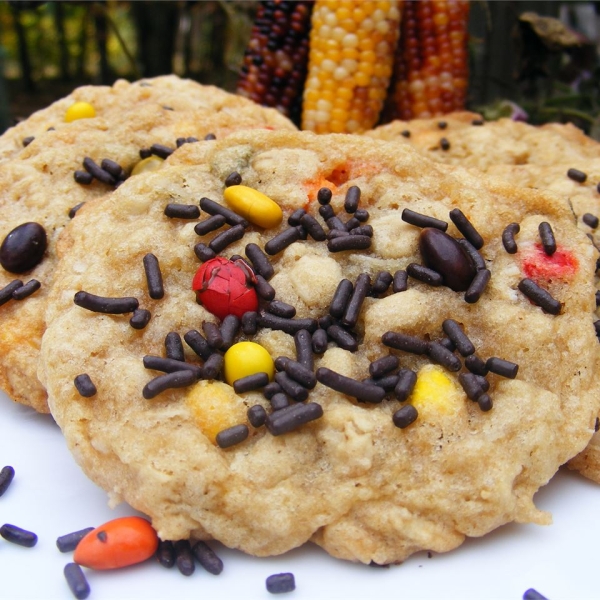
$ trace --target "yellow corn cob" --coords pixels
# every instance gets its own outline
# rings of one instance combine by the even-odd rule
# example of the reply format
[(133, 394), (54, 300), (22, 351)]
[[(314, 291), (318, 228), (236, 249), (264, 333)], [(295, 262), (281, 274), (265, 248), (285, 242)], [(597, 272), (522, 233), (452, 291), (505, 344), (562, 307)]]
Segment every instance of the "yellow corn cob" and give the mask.
[(319, 133), (356, 133), (372, 128), (377, 122), (382, 109), (393, 68), (394, 52), (398, 37), (401, 9), (398, 0), (316, 0), (313, 8), (309, 55), (309, 68), (303, 97), (302, 128)]
[(397, 49), (391, 93), (386, 102), (383, 120), (426, 118), (464, 109), (468, 81), (467, 32), (469, 5), (467, 0), (407, 0), (404, 5), (402, 18), (400, 39)]

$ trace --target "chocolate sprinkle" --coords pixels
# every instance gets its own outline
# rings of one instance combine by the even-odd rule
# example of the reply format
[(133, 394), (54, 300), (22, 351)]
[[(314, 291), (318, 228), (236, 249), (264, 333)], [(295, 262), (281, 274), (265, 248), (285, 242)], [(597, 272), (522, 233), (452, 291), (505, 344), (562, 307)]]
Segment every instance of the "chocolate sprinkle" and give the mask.
[(227, 208), (208, 198), (204, 197), (200, 201), (200, 208), (207, 213), (213, 216), (216, 215), (222, 215), (230, 226), (241, 225), (246, 229), (250, 224), (241, 216)]
[(182, 341), (180, 335), (176, 332), (169, 332), (165, 337), (165, 349), (167, 358), (172, 359), (176, 361), (185, 361), (184, 352)]
[(165, 206), (164, 212), (165, 216), (170, 218), (191, 219), (197, 219), (200, 215), (200, 208), (196, 205), (189, 205), (173, 203), (170, 203)]
[(335, 213), (333, 208), (330, 204), (326, 204), (319, 207), (319, 213), (322, 218), (326, 221), (331, 218), (335, 216)]
[(241, 324), (242, 330), (245, 336), (250, 336), (255, 335), (258, 329), (257, 321), (258, 313), (255, 311), (247, 311), (242, 315)]
[(371, 295), (379, 295), (384, 293), (387, 291), (393, 280), (393, 276), (388, 271), (383, 271), (378, 273), (372, 286), (371, 291)]
[(149, 322), (151, 318), (151, 314), (149, 310), (137, 308), (139, 309), (134, 310), (129, 322), (131, 327), (135, 329), (140, 330), (146, 327)]
[(302, 217), (306, 215), (306, 211), (302, 208), (298, 208), (289, 216), (287, 221), (290, 226), (296, 226), (300, 225)]
[(395, 426), (401, 429), (404, 429), (410, 425), (417, 419), (418, 415), (417, 409), (413, 406), (409, 404), (404, 406), (394, 413), (392, 419)]
[(241, 174), (236, 171), (234, 171), (229, 174), (225, 180), (225, 187), (230, 187), (235, 185), (239, 185), (242, 183), (242, 179)]
[(313, 371), (299, 362), (289, 359), (284, 363), (284, 369), (288, 376), (307, 389), (313, 389), (316, 385), (317, 381)]
[(316, 377), (319, 382), (328, 387), (342, 393), (355, 398), (359, 401), (373, 403), (378, 403), (382, 401), (385, 395), (385, 390), (377, 386), (363, 382), (347, 377), (325, 367), (322, 367), (316, 370)]
[(35, 279), (31, 279), (26, 283), (22, 286), (13, 291), (12, 296), (13, 299), (19, 301), (24, 299), (28, 297), (40, 289), (41, 285), (39, 281)]
[(359, 203), (361, 195), (361, 191), (359, 187), (354, 185), (349, 187), (345, 195), (344, 208), (347, 213), (351, 214), (355, 213), (358, 208)]
[(91, 311), (106, 314), (122, 314), (132, 312), (138, 308), (139, 304), (138, 298), (130, 297), (124, 297), (116, 298), (99, 296), (83, 291), (79, 291), (74, 296), (74, 303), (78, 306)]
[(497, 357), (489, 357), (486, 362), (486, 368), (491, 372), (504, 377), (512, 379), (516, 377), (519, 368), (517, 364)]
[(204, 360), (207, 361), (214, 352), (204, 337), (196, 330), (190, 330), (183, 336), (184, 340), (193, 351)]
[(202, 328), (206, 337), (206, 339), (210, 347), (214, 349), (220, 349), (223, 345), (223, 338), (219, 328), (216, 324), (209, 321), (206, 321), (202, 323)]
[(262, 312), (258, 314), (257, 322), (259, 326), (276, 330), (280, 330), (291, 335), (302, 329), (305, 329), (312, 333), (317, 329), (317, 321), (311, 318), (297, 319), (287, 319), (276, 316), (266, 312)]
[(370, 376), (376, 379), (382, 377), (398, 368), (399, 364), (399, 359), (394, 355), (387, 355), (376, 360), (370, 363), (369, 368)]
[(192, 385), (197, 381), (196, 373), (189, 369), (184, 369), (184, 370), (157, 376), (145, 385), (143, 389), (142, 394), (145, 399), (151, 399), (163, 392), (169, 389), (185, 387)]
[(180, 573), (186, 576), (191, 576), (195, 570), (195, 566), (194, 557), (191, 551), (189, 540), (179, 540), (174, 542), (175, 558), (175, 562)]
[(93, 181), (94, 178), (92, 174), (87, 171), (79, 170), (74, 170), (74, 179), (76, 183), (83, 185), (90, 185)]
[(450, 149), (450, 143), (445, 137), (440, 139), (440, 148), (444, 151), (446, 151)]
[(224, 317), (221, 324), (220, 331), (223, 342), (221, 348), (224, 351), (231, 347), (240, 328), (240, 319), (236, 315), (230, 314)]
[(297, 361), (302, 365), (311, 371), (314, 369), (314, 361), (312, 345), (312, 336), (308, 330), (300, 330), (295, 333), (294, 338)]
[(587, 225), (593, 229), (597, 228), (599, 224), (599, 218), (596, 216), (590, 213), (585, 213), (582, 217), (582, 221)]
[(472, 342), (464, 332), (460, 324), (452, 319), (446, 319), (442, 324), (442, 328), (446, 334), (452, 341), (462, 356), (469, 356), (475, 352), (475, 348)]
[(10, 282), (0, 290), (0, 305), (2, 305), (9, 301), (13, 297), (13, 293), (24, 285), (22, 280), (16, 279)]
[(101, 182), (109, 185), (114, 186), (116, 182), (116, 180), (111, 174), (100, 167), (94, 160), (89, 157), (85, 157), (83, 161), (83, 166), (85, 170), (89, 173), (96, 179)]
[(317, 194), (317, 199), (320, 205), (326, 205), (330, 203), (332, 196), (332, 192), (329, 188), (323, 187), (324, 188), (320, 188)]
[(242, 442), (248, 438), (249, 432), (247, 425), (242, 424), (240, 425), (235, 425), (217, 433), (216, 441), (219, 448), (230, 448)]
[(542, 245), (546, 254), (550, 256), (554, 254), (556, 250), (556, 243), (553, 231), (551, 225), (547, 222), (541, 222), (538, 227), (538, 229)]
[(265, 252), (269, 255), (275, 255), (282, 251), (295, 242), (301, 239), (301, 232), (299, 231), (299, 227), (290, 227), (277, 235), (265, 244)]
[(428, 349), (428, 342), (417, 337), (405, 334), (389, 331), (383, 334), (382, 339), (383, 344), (389, 347), (414, 354), (421, 355), (427, 353)]
[(366, 273), (361, 273), (357, 278), (352, 294), (346, 306), (346, 309), (341, 320), (343, 325), (351, 328), (355, 326), (357, 322), (365, 299), (371, 288), (371, 283), (370, 276)]
[(268, 304), (266, 308), (268, 312), (277, 316), (289, 319), (293, 318), (296, 314), (296, 308), (293, 306), (278, 300), (274, 300)]
[(475, 303), (480, 299), (491, 277), (491, 272), (487, 269), (483, 269), (477, 271), (475, 276), (465, 293), (464, 298), (467, 303)]
[(174, 149), (170, 147), (160, 144), (152, 144), (150, 147), (150, 151), (152, 155), (158, 156), (160, 158), (165, 159), (169, 157), (174, 151)]
[(559, 301), (552, 297), (550, 293), (539, 286), (532, 280), (528, 278), (523, 278), (518, 285), (518, 289), (534, 303), (542, 308), (546, 312), (553, 315), (557, 315), (561, 313), (562, 305)]
[(477, 249), (466, 239), (458, 239), (457, 241), (471, 260), (476, 270), (482, 270), (486, 268), (486, 264), (484, 259)]
[(474, 354), (471, 354), (465, 358), (464, 364), (467, 369), (471, 372), (477, 375), (482, 376), (487, 375), (488, 371), (485, 362), (481, 358)]
[(267, 399), (271, 399), (275, 394), (282, 393), (283, 391), (280, 385), (276, 381), (272, 381), (265, 386), (263, 390), (263, 394)]
[(354, 336), (350, 332), (338, 325), (332, 325), (327, 330), (327, 336), (339, 347), (354, 353), (358, 348), (358, 343)]
[(369, 212), (365, 209), (358, 208), (356, 211), (353, 218), (357, 219), (359, 222), (363, 223), (369, 220)]
[(466, 394), (469, 399), (473, 401), (477, 401), (480, 396), (486, 392), (481, 385), (477, 376), (472, 373), (461, 373), (458, 377), (459, 382)]
[(200, 222), (195, 225), (194, 230), (197, 235), (202, 236), (212, 232), (220, 228), (225, 224), (226, 220), (223, 215), (217, 214), (210, 217)]
[(195, 543), (192, 547), (192, 552), (202, 567), (208, 572), (214, 575), (219, 575), (223, 569), (223, 562), (209, 546), (205, 542), (200, 540)]
[(295, 590), (295, 579), (293, 573), (280, 573), (271, 575), (266, 580), (266, 588), (269, 593), (276, 594), (291, 592)]
[(570, 168), (567, 172), (567, 176), (574, 181), (578, 182), (579, 183), (584, 183), (587, 179), (587, 175), (586, 173), (574, 168)]
[(269, 382), (269, 375), (265, 372), (258, 372), (236, 380), (233, 383), (233, 387), (236, 394), (239, 394), (255, 390), (266, 386)]
[(63, 553), (70, 552), (74, 551), (79, 541), (89, 533), (94, 530), (94, 527), (89, 527), (80, 530), (59, 536), (56, 540), (56, 544), (59, 551)]
[(292, 405), (277, 411), (268, 416), (266, 422), (267, 428), (272, 435), (277, 436), (294, 430), (309, 422), (320, 418), (323, 414), (323, 410), (321, 404), (310, 402), (305, 404), (300, 403)]
[(206, 262), (216, 257), (216, 253), (204, 243), (199, 243), (194, 246), (194, 253), (198, 259), (202, 262)]
[(266, 280), (266, 279), (259, 274), (257, 274), (256, 277), (255, 289), (258, 296), (264, 300), (269, 301), (273, 300), (276, 294), (275, 290)]
[(502, 242), (505, 249), (507, 253), (511, 254), (515, 254), (518, 248), (514, 237), (520, 230), (520, 225), (517, 223), (510, 223), (504, 230), (502, 234)]
[(15, 474), (15, 469), (11, 466), (4, 466), (0, 472), (0, 498), (4, 494), (10, 485), (13, 479)]
[(0, 527), (0, 535), (9, 542), (25, 547), (31, 547), (35, 546), (38, 540), (38, 536), (34, 533), (10, 524), (5, 524)]
[(70, 562), (63, 567), (63, 573), (68, 586), (76, 600), (85, 600), (89, 595), (91, 590), (89, 584), (81, 567), (78, 563)]
[(160, 565), (166, 568), (172, 568), (175, 564), (175, 551), (172, 540), (159, 540), (158, 547), (156, 553), (156, 559)]
[(247, 416), (248, 420), (253, 427), (257, 428), (261, 426), (265, 423), (267, 417), (267, 413), (263, 406), (258, 404), (249, 408), (247, 412)]
[(223, 368), (224, 360), (222, 355), (218, 353), (213, 353), (205, 362), (202, 368), (202, 372), (203, 378), (211, 380), (217, 378), (221, 372)]
[(273, 395), (270, 400), (271, 407), (273, 411), (277, 411), (287, 407), (291, 404), (287, 395), (282, 391)]
[(336, 318), (341, 318), (344, 314), (346, 310), (346, 307), (352, 295), (354, 287), (351, 281), (347, 279), (342, 279), (338, 284), (330, 305), (329, 310), (330, 315)]
[(96, 386), (94, 384), (88, 374), (83, 373), (75, 377), (74, 382), (75, 387), (81, 396), (86, 397), (90, 397), (94, 396), (97, 392)]
[(404, 270), (399, 270), (394, 273), (392, 287), (392, 291), (395, 293), (406, 291), (408, 287), (407, 282), (408, 273)]
[(152, 299), (161, 299), (164, 295), (164, 291), (162, 275), (157, 257), (153, 253), (148, 253), (143, 257), (143, 262), (147, 283), (149, 295)]
[(328, 248), (331, 253), (350, 250), (359, 250), (368, 249), (371, 245), (371, 237), (364, 235), (347, 235), (349, 236), (338, 237), (329, 240), (327, 243)]
[(255, 272), (261, 275), (264, 279), (269, 280), (274, 274), (274, 269), (267, 256), (257, 244), (253, 243), (248, 243), (245, 248), (245, 254), (251, 262)]
[(285, 393), (298, 402), (304, 402), (308, 397), (308, 390), (307, 388), (290, 377), (286, 372), (281, 371), (275, 374), (275, 380), (281, 387)]
[(167, 358), (151, 355), (147, 355), (143, 357), (143, 364), (146, 369), (161, 371), (167, 373), (177, 372), (183, 370), (189, 370), (195, 373), (196, 377), (200, 380), (202, 373), (202, 369), (198, 365), (192, 364), (173, 358)]
[(417, 376), (415, 372), (410, 369), (404, 368), (399, 370), (398, 375), (398, 381), (394, 389), (394, 395), (396, 399), (402, 402), (408, 399), (413, 390), (417, 380)]
[(431, 227), (445, 232), (448, 227), (448, 223), (432, 217), (418, 213), (406, 208), (402, 212), (402, 220), (408, 223), (422, 228)]
[(212, 239), (209, 244), (209, 248), (218, 254), (230, 245), (243, 238), (245, 231), (244, 225), (236, 225), (222, 232)]
[(313, 216), (308, 214), (304, 214), (301, 219), (300, 223), (305, 229), (310, 236), (316, 241), (323, 241), (327, 238), (327, 234), (321, 225)]
[(317, 354), (322, 354), (327, 351), (328, 345), (328, 336), (326, 331), (322, 329), (317, 329), (312, 335), (312, 345), (313, 351)]
[(478, 397), (477, 402), (479, 406), (480, 409), (484, 412), (486, 412), (492, 409), (493, 405), (492, 401), (489, 395), (485, 393)]
[(462, 235), (478, 250), (482, 247), (484, 243), (483, 239), (469, 220), (460, 209), (456, 208), (451, 210), (449, 214), (450, 218)]
[(462, 363), (458, 357), (442, 345), (436, 342), (430, 342), (428, 346), (428, 354), (432, 361), (441, 365), (451, 371), (459, 371), (462, 367)]
[(444, 281), (442, 275), (432, 269), (416, 263), (410, 263), (405, 270), (410, 277), (434, 287), (438, 287), (443, 285)]

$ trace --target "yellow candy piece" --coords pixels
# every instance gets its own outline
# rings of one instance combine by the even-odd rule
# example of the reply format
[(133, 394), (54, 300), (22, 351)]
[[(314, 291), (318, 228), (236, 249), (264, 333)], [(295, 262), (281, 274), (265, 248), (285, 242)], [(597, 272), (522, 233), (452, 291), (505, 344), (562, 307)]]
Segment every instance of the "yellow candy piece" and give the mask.
[(434, 419), (438, 414), (454, 414), (459, 408), (464, 398), (464, 394), (455, 382), (447, 375), (443, 369), (435, 365), (424, 365), (417, 374), (417, 380), (409, 401), (419, 412), (420, 418), (430, 416)]
[(154, 155), (141, 160), (132, 168), (131, 175), (135, 175), (146, 172), (154, 171), (160, 168), (164, 161), (162, 158)]
[(281, 222), (283, 218), (283, 213), (279, 205), (266, 195), (252, 188), (242, 185), (233, 185), (225, 189), (224, 194), (224, 198), (231, 208), (238, 214), (254, 224), (264, 228), (273, 228), (278, 226)]
[(93, 106), (87, 102), (79, 101), (71, 105), (67, 110), (65, 116), (65, 122), (69, 123), (79, 119), (92, 118), (96, 116), (95, 110)]
[(246, 422), (246, 416), (247, 408), (243, 402), (235, 393), (230, 386), (218, 381), (199, 381), (187, 394), (186, 401), (192, 412), (197, 425), (212, 443), (216, 445), (216, 437), (218, 433), (230, 427)]
[(231, 385), (238, 379), (261, 372), (266, 372), (271, 381), (274, 374), (274, 363), (272, 358), (266, 349), (262, 346), (254, 342), (240, 342), (231, 346), (226, 352), (224, 356), (224, 376), (227, 383)]

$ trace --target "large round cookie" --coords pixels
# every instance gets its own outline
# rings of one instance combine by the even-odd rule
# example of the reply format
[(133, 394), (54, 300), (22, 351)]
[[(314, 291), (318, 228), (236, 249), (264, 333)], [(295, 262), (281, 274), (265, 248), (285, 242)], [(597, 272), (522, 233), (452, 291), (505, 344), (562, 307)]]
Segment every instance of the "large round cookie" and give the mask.
[[(248, 110), (248, 106), (257, 106), (240, 96), (234, 95), (214, 86), (203, 86), (192, 80), (183, 79), (173, 75), (166, 75), (131, 83), (125, 80), (117, 80), (113, 86), (83, 86), (75, 89), (69, 95), (34, 113), (25, 120), (4, 132), (0, 138), (0, 163), (11, 158), (22, 150), (25, 145), (35, 140), (42, 141), (48, 131), (60, 130), (71, 127), (71, 123), (65, 123), (65, 116), (69, 107), (76, 102), (86, 102), (92, 105), (95, 111), (95, 118), (86, 119), (86, 124), (92, 127), (103, 126), (104, 122), (114, 123), (127, 123), (126, 116), (131, 109), (143, 110), (148, 105), (157, 106), (177, 112), (202, 109), (214, 112), (226, 111), (230, 113), (238, 109)], [(281, 114), (274, 111), (262, 111), (261, 119), (277, 128), (289, 128), (290, 124)]]
[[(595, 249), (575, 226), (567, 206), (550, 195), (514, 187), (428, 161), (412, 149), (361, 137), (279, 132), (241, 132), (217, 142), (186, 145), (171, 156), (163, 170), (126, 181), (113, 195), (85, 207), (63, 234), (63, 251), (48, 307), (39, 376), (48, 388), (50, 407), (77, 461), (88, 475), (108, 492), (111, 504), (124, 500), (150, 516), (162, 539), (211, 537), (255, 555), (278, 554), (311, 539), (335, 556), (367, 563), (397, 563), (421, 548), (444, 552), (510, 521), (548, 523), (551, 517), (534, 506), (533, 495), (563, 463), (583, 449), (592, 435), (600, 397), (595, 369), (599, 351), (593, 325)], [(361, 188), (359, 207), (369, 211), (373, 235), (369, 249), (331, 252), (327, 242), (302, 238), (270, 257), (276, 298), (297, 307), (296, 320), (324, 317), (342, 277), (361, 286), (382, 271), (394, 272), (423, 261), (419, 247), (420, 228), (401, 219), (405, 208), (449, 222), (449, 211), (459, 207), (483, 237), (482, 255), (492, 276), (478, 302), (466, 303), (463, 292), (409, 278), (407, 291), (375, 293), (365, 298), (360, 310), (343, 309), (344, 328), (358, 343), (354, 349), (331, 330), (327, 351), (313, 357), (319, 382), (308, 395), (309, 410), (294, 401), (292, 410), (323, 415), (288, 433), (281, 433), (281, 412), (268, 417), (269, 426), (249, 426), (249, 438), (226, 449), (215, 443), (216, 433), (247, 422), (247, 408), (259, 404), (272, 414), (271, 404), (259, 390), (238, 395), (225, 382), (206, 379), (145, 399), (142, 389), (160, 373), (143, 367), (145, 355), (165, 356), (166, 335), (203, 331), (205, 323), (220, 323), (196, 299), (191, 282), (199, 266), (193, 247), (222, 233), (195, 234), (196, 221), (165, 217), (167, 202), (196, 205), (203, 196), (223, 205), (224, 181), (236, 170), (244, 184), (267, 194), (283, 208), (284, 223), (267, 230), (252, 226), (220, 255), (244, 254), (249, 242), (261, 246), (288, 228), (287, 217), (302, 205), (322, 224), (314, 192), (325, 185), (333, 190), (332, 208), (345, 223), (345, 194), (352, 185)], [(518, 372), (489, 373), (491, 411), (468, 399), (457, 377), (466, 373), (460, 354), (449, 352), (461, 372), (439, 366), (443, 325), (449, 319), (459, 322), (482, 361), (494, 356), (518, 365)], [(331, 389), (330, 371), (358, 381), (368, 377), (370, 362), (390, 354), (398, 357), (401, 366), (418, 372), (417, 385), (406, 403), (389, 394), (373, 404)], [(105, 297), (134, 297), (153, 317), (143, 330), (131, 328), (128, 315), (99, 314), (74, 304), (75, 295), (82, 291)], [(277, 329), (267, 313), (261, 313), (256, 334), (238, 337), (260, 343), (274, 357), (296, 358), (294, 337)], [(528, 273), (560, 303), (559, 315), (547, 313), (517, 289)], [(164, 283), (164, 298), (151, 300), (142, 262), (147, 252), (157, 256)], [(413, 335), (427, 348), (420, 356), (385, 346), (386, 333)], [(538, 226), (549, 222), (558, 244), (554, 259), (540, 248)], [(508, 254), (500, 238), (510, 222), (520, 223), (517, 254)], [(406, 428), (395, 427), (393, 415), (407, 403), (418, 410), (418, 419)], [(73, 383), (83, 373), (95, 384), (96, 394), (83, 398)], [(185, 360), (198, 366), (204, 363), (184, 342)], [(461, 237), (451, 222), (447, 234)]]
[[(60, 125), (53, 131), (46, 131), (11, 159), (0, 165), (0, 242), (16, 227), (27, 222), (37, 222), (45, 228), (48, 239), (48, 248), (41, 263), (21, 275), (0, 268), (0, 289), (17, 278), (25, 282), (32, 278), (41, 281), (40, 291), (22, 301), (10, 300), (0, 307), (0, 387), (14, 400), (32, 406), (38, 411), (47, 412), (46, 394), (36, 377), (39, 348), (44, 327), (43, 316), (47, 294), (57, 259), (55, 244), (60, 231), (69, 220), (69, 210), (85, 201), (113, 192), (113, 186), (94, 180), (89, 186), (75, 182), (74, 171), (83, 169), (84, 158), (89, 157), (98, 164), (108, 158), (121, 165), (127, 175), (140, 159), (140, 151), (156, 144), (175, 149), (177, 139), (192, 137), (203, 139), (208, 133), (220, 138), (240, 128), (280, 128), (296, 130), (291, 123), (273, 109), (265, 108), (216, 88), (169, 76), (134, 83), (118, 82), (113, 88), (87, 87), (75, 91), (72, 96), (33, 116), (30, 131), (35, 131), (40, 122), (57, 124), (64, 120), (64, 110), (74, 100), (86, 99), (97, 107), (97, 117)], [(0, 140), (12, 139), (17, 133), (10, 130)], [(27, 121), (20, 125), (19, 131), (29, 125)]]
[[(516, 185), (547, 190), (565, 199), (573, 211), (580, 229), (591, 236), (596, 246), (600, 248), (600, 230), (597, 222), (600, 217), (600, 144), (571, 124), (552, 123), (539, 127), (506, 119), (484, 123), (480, 116), (474, 113), (463, 112), (447, 115), (439, 119), (421, 119), (408, 122), (398, 121), (377, 128), (365, 134), (370, 137), (412, 145), (428, 157), (440, 162), (459, 165), (483, 171)], [(584, 452), (568, 465), (596, 482), (600, 482), (600, 434), (596, 434)], [(596, 286), (600, 283), (596, 277)]]

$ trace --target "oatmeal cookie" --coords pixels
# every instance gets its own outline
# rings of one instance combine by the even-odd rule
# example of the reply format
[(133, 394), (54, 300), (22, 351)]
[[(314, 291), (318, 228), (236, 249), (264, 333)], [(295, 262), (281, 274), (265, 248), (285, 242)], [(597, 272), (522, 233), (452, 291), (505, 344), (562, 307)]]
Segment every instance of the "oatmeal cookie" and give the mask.
[[(47, 294), (57, 260), (56, 241), (59, 232), (70, 219), (70, 211), (84, 202), (112, 192), (140, 161), (140, 151), (158, 145), (154, 152), (165, 156), (183, 140), (202, 139), (207, 135), (222, 137), (242, 128), (283, 128), (295, 130), (293, 125), (273, 109), (260, 107), (250, 101), (211, 87), (169, 76), (135, 83), (118, 82), (113, 88), (89, 87), (76, 90), (72, 96), (33, 116), (31, 122), (34, 131), (44, 116), (44, 124), (56, 123), (56, 129), (39, 136), (10, 160), (0, 164), (0, 204), (2, 211), (0, 222), (0, 242), (16, 228), (26, 223), (38, 223), (45, 232), (47, 245), (41, 256), (41, 262), (29, 266), (0, 260), (0, 289), (16, 280), (41, 282), (41, 288), (21, 302), (4, 297), (0, 313), (0, 388), (16, 401), (32, 406), (38, 411), (47, 412), (46, 394), (36, 377), (39, 348), (44, 327), (43, 316)], [(74, 99), (85, 99), (95, 104), (98, 117), (59, 125), (65, 109)], [(105, 159), (109, 159), (113, 175), (100, 168)], [(100, 170), (99, 177), (93, 177), (86, 169)], [(154, 155), (148, 160), (160, 163), (160, 159)], [(14, 137), (15, 131), (4, 136)], [(21, 124), (22, 129), (29, 121)]]
[[(396, 563), (419, 550), (448, 551), (509, 521), (549, 524), (551, 516), (535, 507), (532, 497), (564, 463), (583, 449), (591, 438), (599, 407), (598, 346), (593, 324), (595, 249), (574, 223), (568, 205), (548, 193), (515, 187), (462, 169), (429, 162), (410, 147), (354, 136), (259, 131), (236, 133), (220, 141), (185, 145), (171, 156), (162, 170), (129, 179), (111, 195), (86, 205), (61, 236), (62, 256), (50, 295), (39, 375), (48, 390), (51, 411), (84, 473), (107, 491), (111, 504), (126, 501), (149, 516), (162, 539), (212, 538), (255, 555), (276, 555), (312, 539), (334, 556), (366, 563)], [(174, 214), (167, 205), (184, 205)]]
[[(579, 227), (592, 238), (596, 246), (600, 247), (599, 219), (600, 215), (600, 144), (571, 124), (552, 123), (539, 127), (506, 119), (485, 123), (478, 114), (465, 112), (452, 114), (436, 119), (424, 119), (407, 122), (396, 121), (367, 133), (369, 137), (411, 144), (430, 158), (440, 162), (473, 168), (501, 178), (515, 185), (547, 190), (566, 200), (573, 211)], [(596, 482), (600, 482), (600, 462), (597, 457), (597, 435), (583, 455), (568, 464)], [(596, 286), (600, 288), (600, 282), (596, 276)]]

